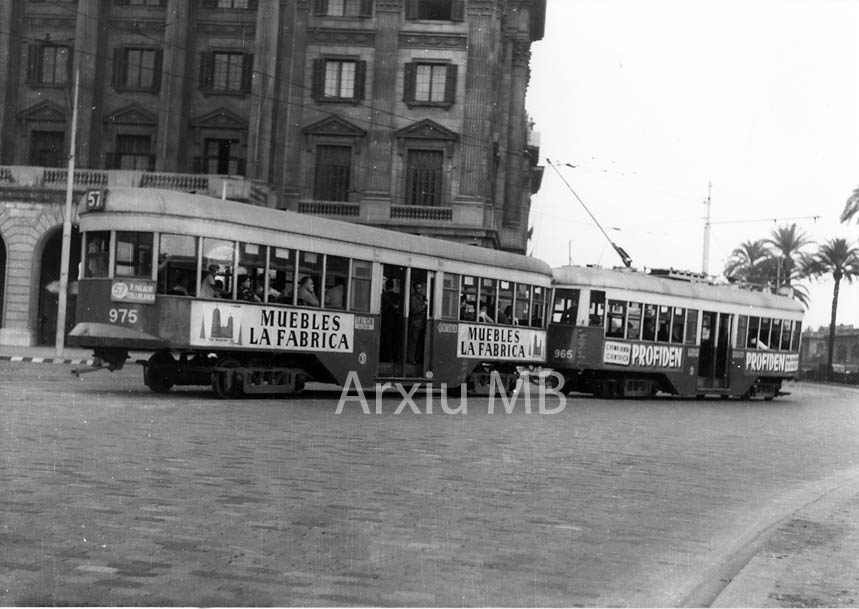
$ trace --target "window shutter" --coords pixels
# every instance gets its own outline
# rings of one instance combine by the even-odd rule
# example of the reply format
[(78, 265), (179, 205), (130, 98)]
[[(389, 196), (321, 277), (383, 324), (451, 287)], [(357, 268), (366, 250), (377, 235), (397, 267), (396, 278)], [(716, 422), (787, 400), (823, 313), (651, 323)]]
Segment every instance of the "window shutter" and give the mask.
[(327, 15), (328, 9), (328, 4), (327, 0), (314, 0), (314, 14), (318, 16), (322, 16)]
[(38, 82), (40, 73), (41, 45), (37, 44), (28, 44), (28, 51), (27, 74), (27, 83)]
[(124, 49), (115, 47), (113, 55), (113, 68), (111, 84), (114, 88), (122, 87), (125, 81), (124, 66), (125, 65), (124, 58)]
[(324, 95), (325, 59), (313, 59), (312, 73), (311, 96), (315, 99), (321, 99)]
[(356, 64), (355, 87), (353, 98), (356, 101), (363, 100), (365, 95), (365, 88), (367, 61), (357, 61)]
[(361, 3), (359, 16), (363, 18), (367, 18), (372, 17), (373, 11), (373, 0), (361, 0)]
[(406, 0), (405, 7), (405, 13), (406, 19), (417, 19), (419, 14), (418, 9), (418, 0)]
[(252, 88), (254, 55), (250, 53), (244, 55), (242, 79), (242, 91), (246, 93), (250, 92)]
[(200, 52), (200, 64), (199, 87), (202, 91), (207, 91), (211, 90), (212, 84), (212, 56), (211, 52)]
[(464, 21), (465, 13), (465, 0), (452, 0), (451, 11), (451, 21)]
[(406, 102), (410, 102), (414, 101), (415, 97), (416, 73), (416, 63), (406, 63), (404, 73), (404, 83), (403, 100)]
[(163, 54), (162, 48), (155, 51), (155, 57), (153, 75), (152, 92), (156, 93), (160, 91), (161, 80), (162, 76)]
[(446, 71), (445, 94), (445, 103), (450, 105), (454, 103), (456, 97), (457, 77), (458, 66), (455, 64), (448, 64)]

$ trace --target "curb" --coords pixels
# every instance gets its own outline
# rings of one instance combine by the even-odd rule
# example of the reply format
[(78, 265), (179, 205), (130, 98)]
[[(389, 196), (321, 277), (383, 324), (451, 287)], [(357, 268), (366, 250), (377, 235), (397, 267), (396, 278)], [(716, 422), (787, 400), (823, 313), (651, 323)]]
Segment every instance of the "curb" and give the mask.
[(63, 358), (49, 357), (27, 356), (18, 356), (0, 355), (0, 361), (8, 361), (16, 363), (58, 364), (92, 365), (95, 361), (91, 358), (80, 359), (78, 358)]

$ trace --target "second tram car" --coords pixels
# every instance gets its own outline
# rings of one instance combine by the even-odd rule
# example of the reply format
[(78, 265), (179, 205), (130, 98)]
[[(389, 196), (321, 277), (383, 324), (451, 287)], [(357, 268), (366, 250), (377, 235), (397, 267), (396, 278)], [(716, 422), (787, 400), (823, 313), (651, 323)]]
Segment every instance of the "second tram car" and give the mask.
[(546, 326), (552, 276), (550, 266), (534, 258), (312, 216), (178, 192), (135, 188), (111, 188), (87, 193), (79, 208), (83, 264), (77, 301), (77, 324), (69, 335), (68, 344), (93, 349), (97, 358), (112, 370), (123, 366), (131, 350), (153, 353), (144, 363), (144, 382), (154, 392), (166, 392), (176, 385), (209, 385), (220, 398), (252, 393), (290, 393), (300, 391), (308, 380), (345, 385), (351, 378), (366, 386), (389, 380), (442, 383), (455, 388), (467, 382), (472, 392), (488, 391), (491, 372), (500, 374), (507, 389), (516, 381), (518, 368), (546, 362)]
[(803, 308), (797, 301), (787, 297), (724, 285), (712, 285), (694, 274), (655, 270), (648, 274), (626, 270), (568, 266), (554, 270), (554, 296), (548, 336), (548, 366), (563, 374), (566, 389), (608, 397), (641, 397), (654, 395), (659, 391), (677, 395), (702, 397), (708, 395), (773, 398), (781, 393), (782, 381), (795, 377), (797, 373)]

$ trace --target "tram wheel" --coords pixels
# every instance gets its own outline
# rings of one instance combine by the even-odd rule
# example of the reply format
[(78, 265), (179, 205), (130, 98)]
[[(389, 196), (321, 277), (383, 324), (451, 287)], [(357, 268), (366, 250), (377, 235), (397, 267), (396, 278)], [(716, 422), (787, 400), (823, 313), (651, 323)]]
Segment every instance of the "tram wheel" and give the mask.
[(144, 380), (147, 387), (152, 391), (156, 393), (167, 393), (173, 387), (175, 379), (175, 361), (168, 351), (159, 351), (152, 355), (148, 360), (144, 375)]
[(220, 369), (232, 369), (237, 368), (241, 365), (235, 358), (223, 358), (216, 363), (216, 369), (212, 373), (211, 382), (213, 391), (218, 398), (222, 399), (233, 398), (241, 395), (241, 389), (234, 372)]

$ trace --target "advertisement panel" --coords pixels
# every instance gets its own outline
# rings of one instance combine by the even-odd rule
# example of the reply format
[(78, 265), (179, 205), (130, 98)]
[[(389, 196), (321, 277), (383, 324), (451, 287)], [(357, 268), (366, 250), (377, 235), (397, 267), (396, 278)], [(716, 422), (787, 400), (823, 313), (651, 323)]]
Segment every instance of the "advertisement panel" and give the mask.
[(683, 347), (678, 345), (664, 345), (648, 343), (626, 343), (607, 341), (604, 343), (603, 358), (603, 363), (627, 366), (666, 369), (681, 369), (683, 361)]
[(355, 322), (354, 315), (336, 311), (297, 309), (202, 301), (194, 301), (191, 307), (190, 344), (194, 346), (221, 348), (244, 348), (349, 353), (353, 351)]
[(745, 368), (746, 372), (758, 373), (762, 372), (767, 373), (794, 373), (798, 371), (799, 367), (799, 354), (793, 353), (761, 352), (757, 351), (745, 351)]
[(543, 360), (545, 356), (546, 333), (542, 330), (514, 326), (500, 327), (464, 324), (459, 324), (458, 333), (458, 357), (486, 360), (526, 361)]

